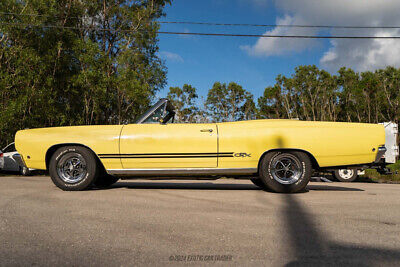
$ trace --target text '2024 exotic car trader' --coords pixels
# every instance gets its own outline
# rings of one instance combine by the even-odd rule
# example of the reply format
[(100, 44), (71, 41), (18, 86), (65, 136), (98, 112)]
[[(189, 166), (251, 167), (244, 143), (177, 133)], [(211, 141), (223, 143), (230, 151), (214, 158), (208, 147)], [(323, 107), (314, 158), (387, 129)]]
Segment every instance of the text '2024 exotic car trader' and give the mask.
[(318, 122), (291, 120), (258, 120), (217, 123), (174, 123), (174, 110), (168, 99), (161, 99), (137, 120), (135, 124), (102, 126), (82, 126), (33, 129), (18, 131), (15, 138), (17, 150), (21, 156), (21, 163), (30, 168), (48, 170), (55, 185), (64, 190), (83, 190), (92, 187), (105, 187), (115, 183), (118, 179), (147, 178), (216, 179), (221, 177), (250, 179), (258, 186), (278, 192), (297, 192), (305, 189), (314, 170), (319, 171), (358, 166), (380, 166), (381, 158), (385, 152), (385, 131), (382, 125), (372, 124), (350, 123)]

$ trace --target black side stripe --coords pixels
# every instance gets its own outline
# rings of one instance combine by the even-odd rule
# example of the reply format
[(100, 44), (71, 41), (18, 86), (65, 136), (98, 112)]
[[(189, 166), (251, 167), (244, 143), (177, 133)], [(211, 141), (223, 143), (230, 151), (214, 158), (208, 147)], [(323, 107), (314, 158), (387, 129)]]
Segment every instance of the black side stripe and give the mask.
[(123, 158), (127, 159), (146, 158), (207, 158), (224, 157), (233, 157), (233, 155), (217, 155), (213, 156), (209, 155), (211, 156), (150, 156), (146, 157), (142, 156), (141, 157), (125, 156), (102, 156), (99, 158)]
[(145, 154), (99, 154), (100, 159), (101, 158), (200, 158), (221, 157), (233, 157), (233, 152), (225, 152), (221, 153), (159, 153), (149, 154), (151, 153)]
[(139, 156), (156, 155), (207, 155), (224, 154), (233, 154), (233, 152), (221, 152), (219, 153), (154, 153), (136, 154), (97, 154), (100, 156), (120, 155), (135, 155)]

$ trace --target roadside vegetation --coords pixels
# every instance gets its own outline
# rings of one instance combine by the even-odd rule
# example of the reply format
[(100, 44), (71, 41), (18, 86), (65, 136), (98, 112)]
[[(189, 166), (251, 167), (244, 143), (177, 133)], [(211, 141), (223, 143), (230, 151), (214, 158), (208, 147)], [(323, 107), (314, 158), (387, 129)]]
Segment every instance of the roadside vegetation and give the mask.
[(366, 174), (362, 176), (358, 179), (361, 181), (367, 181), (369, 180), (374, 182), (389, 183), (400, 183), (400, 161), (398, 161), (394, 164), (388, 165), (388, 166), (391, 170), (394, 173), (390, 175), (383, 175), (379, 174), (376, 170), (366, 170)]
[(102, 0), (98, 1), (86, 0), (33, 0), (27, 1), (1, 0), (0, 5), (0, 148), (13, 140), (16, 131), (20, 129), (54, 126), (105, 124), (121, 124), (132, 120), (151, 104), (157, 91), (166, 85), (166, 68), (164, 62), (157, 56), (158, 46), (157, 31), (160, 25), (155, 21), (163, 16), (163, 9), (171, 0)]
[(298, 66), (291, 76), (278, 75), (275, 85), (266, 87), (262, 96), (255, 100), (252, 94), (240, 85), (234, 82), (228, 83), (215, 82), (208, 92), (203, 101), (198, 101), (197, 89), (186, 83), (182, 88), (176, 87), (171, 88), (168, 97), (185, 115), (177, 119), (184, 122), (209, 121), (214, 122), (269, 118), (276, 119), (294, 119), (318, 121), (331, 121), (354, 122), (375, 123), (392, 121), (398, 123), (400, 116), (400, 69), (389, 67), (371, 72), (358, 73), (348, 68), (341, 68), (335, 76), (315, 66)]

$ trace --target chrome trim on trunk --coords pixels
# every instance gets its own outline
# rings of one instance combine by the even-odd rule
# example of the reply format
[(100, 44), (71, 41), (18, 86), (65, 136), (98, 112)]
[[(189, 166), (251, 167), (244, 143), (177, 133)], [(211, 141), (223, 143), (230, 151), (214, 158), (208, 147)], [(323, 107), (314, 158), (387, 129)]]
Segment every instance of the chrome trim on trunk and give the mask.
[(193, 176), (202, 175), (238, 175), (257, 174), (257, 168), (181, 168), (177, 169), (107, 169), (108, 174), (112, 175), (131, 176), (186, 176), (195, 175)]

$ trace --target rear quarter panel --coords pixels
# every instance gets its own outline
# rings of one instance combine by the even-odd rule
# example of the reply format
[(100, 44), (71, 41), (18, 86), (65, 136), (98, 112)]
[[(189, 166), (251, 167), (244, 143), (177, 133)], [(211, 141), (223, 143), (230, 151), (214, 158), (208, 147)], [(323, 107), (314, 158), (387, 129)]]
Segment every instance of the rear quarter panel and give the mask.
[[(109, 126), (83, 126), (65, 127), (47, 128), (33, 129), (18, 131), (15, 138), (15, 143), (17, 151), (21, 154), (27, 167), (37, 169), (46, 169), (46, 164), (45, 159), (47, 151), (53, 146), (63, 144), (76, 144), (85, 146), (91, 149), (97, 154), (107, 154), (105, 153), (115, 154), (119, 153), (119, 136), (121, 131), (122, 125), (111, 125)], [(119, 159), (103, 159), (102, 162), (106, 169), (113, 168), (121, 168), (121, 163)]]
[(218, 124), (219, 143), (219, 152), (248, 153), (250, 157), (219, 158), (218, 167), (225, 168), (257, 168), (260, 157), (267, 151), (273, 149), (298, 149), (306, 151), (312, 154), (315, 158), (320, 167), (362, 164), (374, 162), (378, 146), (385, 144), (385, 135), (383, 126), (375, 124), (324, 122), (298, 121), (296, 120), (256, 120), (247, 122), (221, 123)]

